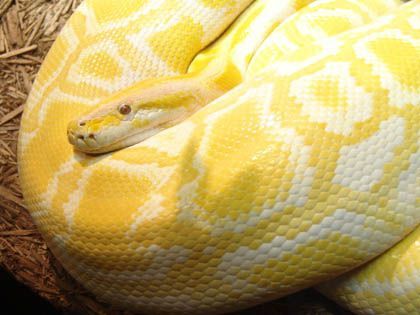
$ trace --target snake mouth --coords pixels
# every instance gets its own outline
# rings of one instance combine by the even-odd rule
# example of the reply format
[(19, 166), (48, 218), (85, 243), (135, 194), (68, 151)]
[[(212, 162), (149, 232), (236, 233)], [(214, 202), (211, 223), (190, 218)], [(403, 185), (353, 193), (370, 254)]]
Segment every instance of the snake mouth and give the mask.
[(67, 135), (69, 143), (74, 146), (77, 150), (88, 153), (92, 151), (96, 151), (99, 146), (100, 146), (97, 140), (95, 135), (91, 133), (91, 134), (86, 135), (78, 134), (72, 131), (73, 130), (68, 130)]
[(69, 143), (73, 145), (76, 150), (89, 154), (101, 154), (110, 152), (139, 143), (151, 137), (166, 128), (167, 128), (166, 123), (152, 126), (151, 128), (141, 129), (134, 128), (119, 137), (115, 137), (112, 128), (97, 134), (91, 133), (83, 133), (72, 130), (70, 123), (67, 133)]
[(79, 151), (90, 154), (99, 154), (106, 153), (127, 147), (142, 142), (158, 133), (183, 121), (192, 113), (183, 108), (179, 108), (176, 110), (168, 111), (163, 113), (156, 111), (155, 116), (149, 121), (150, 114), (143, 118), (134, 119), (122, 121), (117, 125), (112, 125), (95, 132), (90, 128), (88, 123), (82, 123), (76, 120), (69, 123), (67, 130), (68, 141)]
[(100, 154), (105, 153), (119, 149), (119, 148), (123, 146), (118, 144), (123, 142), (131, 136), (128, 136), (113, 142), (109, 142), (105, 145), (98, 142), (97, 138), (94, 134), (90, 134), (86, 135), (76, 134), (72, 131), (68, 131), (68, 140), (71, 145), (73, 145), (76, 150), (84, 153), (93, 154)]

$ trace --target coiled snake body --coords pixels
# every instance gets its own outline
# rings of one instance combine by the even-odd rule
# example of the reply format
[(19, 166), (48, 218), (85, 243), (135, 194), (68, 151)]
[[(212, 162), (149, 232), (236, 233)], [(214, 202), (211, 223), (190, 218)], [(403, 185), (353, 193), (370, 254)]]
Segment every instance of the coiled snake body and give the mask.
[[(19, 140), (19, 169), (25, 201), (52, 251), (73, 276), (102, 300), (136, 311), (161, 314), (190, 313), (216, 314), (247, 307), (318, 284), (320, 290), (359, 314), (415, 314), (420, 308), (419, 200), (420, 50), (420, 1), (415, 0), (403, 5), (394, 0), (283, 0), (177, 0), (137, 1), (88, 0), (72, 15), (43, 64), (26, 105)], [(390, 251), (353, 272), (339, 276), (393, 247)]]

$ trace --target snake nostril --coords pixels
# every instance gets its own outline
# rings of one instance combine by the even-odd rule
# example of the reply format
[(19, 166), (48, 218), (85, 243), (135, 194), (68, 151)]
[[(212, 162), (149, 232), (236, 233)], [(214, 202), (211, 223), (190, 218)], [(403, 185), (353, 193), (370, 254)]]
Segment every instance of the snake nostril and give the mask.
[(95, 135), (93, 134), (89, 134), (88, 138), (89, 137), (91, 139), (95, 139)]
[(77, 138), (83, 140), (84, 140), (84, 136), (82, 135), (78, 135)]
[(79, 124), (79, 126), (85, 126), (86, 124), (86, 122), (84, 121), (80, 121)]

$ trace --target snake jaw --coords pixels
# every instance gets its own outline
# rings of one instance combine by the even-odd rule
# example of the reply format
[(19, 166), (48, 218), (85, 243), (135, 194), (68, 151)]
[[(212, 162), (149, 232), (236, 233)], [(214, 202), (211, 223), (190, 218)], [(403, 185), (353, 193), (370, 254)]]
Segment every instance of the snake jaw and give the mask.
[[(116, 123), (107, 124), (103, 123), (99, 128), (97, 121), (81, 120), (82, 121), (74, 120), (69, 123), (67, 131), (67, 135), (69, 143), (74, 146), (76, 150), (87, 153), (92, 154), (104, 153), (118, 149), (122, 146), (118, 145), (126, 140), (124, 139), (133, 134), (133, 129), (131, 125), (131, 121), (120, 120)], [(107, 120), (106, 116), (103, 120)], [(83, 121), (86, 123), (81, 123)]]
[(103, 116), (86, 118), (71, 121), (68, 125), (67, 132), (68, 142), (73, 145), (76, 150), (90, 154), (101, 154), (113, 151), (139, 143), (149, 138), (157, 133), (182, 121), (190, 115), (190, 111), (183, 107), (176, 107), (178, 108), (164, 110), (156, 108), (155, 109), (139, 110), (127, 116), (121, 117), (117, 117), (113, 114), (108, 114)]
[(73, 145), (76, 150), (91, 154), (98, 154), (105, 153), (127, 147), (143, 141), (161, 131), (183, 121), (199, 108), (199, 102), (194, 95), (183, 93), (180, 97), (177, 89), (174, 93), (165, 94), (167, 93), (160, 94), (155, 91), (148, 97), (142, 95), (136, 98), (128, 99), (124, 97), (111, 101), (105, 105), (89, 112), (80, 118), (72, 121), (68, 124), (67, 135), (69, 143)]
[(93, 149), (98, 146), (97, 137), (96, 133), (92, 132), (89, 132), (84, 122), (81, 122), (76, 120), (70, 122), (67, 129), (67, 135), (69, 143), (79, 150), (85, 152), (91, 151)]

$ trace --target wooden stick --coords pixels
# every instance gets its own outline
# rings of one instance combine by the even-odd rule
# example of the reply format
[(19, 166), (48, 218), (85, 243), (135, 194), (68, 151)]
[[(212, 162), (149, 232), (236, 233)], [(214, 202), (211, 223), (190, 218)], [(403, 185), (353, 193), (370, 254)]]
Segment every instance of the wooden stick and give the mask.
[(0, 119), (0, 125), (4, 124), (5, 123), (22, 113), (24, 106), (25, 105), (20, 105), (20, 106), (10, 112), (4, 116)]
[(44, 13), (40, 16), (39, 20), (35, 24), (31, 33), (27, 39), (25, 46), (29, 46), (32, 42), (35, 37), (39, 31), (44, 20), (48, 12), (49, 11), (44, 11)]
[(0, 196), (6, 199), (7, 200), (11, 201), (18, 205), (22, 207), (26, 207), (25, 206), (20, 198), (16, 197), (10, 190), (2, 186), (0, 186)]
[(11, 230), (9, 231), (0, 231), (0, 236), (26, 236), (36, 234), (38, 234), (37, 230)]
[(5, 53), (1, 55), (0, 54), (0, 59), (5, 59), (18, 55), (34, 50), (39, 46), (35, 45), (30, 45), (32, 46), (25, 47)]
[(12, 4), (13, 2), (13, 0), (7, 0), (0, 2), (0, 19), (2, 16)]

